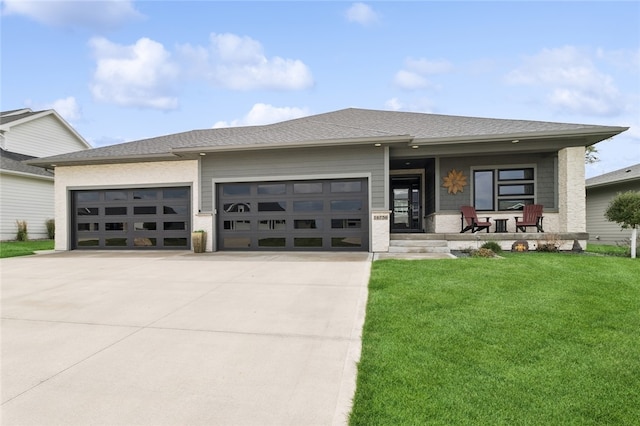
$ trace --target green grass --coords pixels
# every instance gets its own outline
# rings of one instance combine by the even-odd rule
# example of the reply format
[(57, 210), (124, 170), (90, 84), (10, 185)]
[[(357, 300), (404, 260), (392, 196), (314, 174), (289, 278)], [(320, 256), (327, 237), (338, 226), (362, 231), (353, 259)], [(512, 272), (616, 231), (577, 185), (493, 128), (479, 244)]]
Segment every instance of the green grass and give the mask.
[(0, 258), (4, 258), (28, 255), (34, 254), (35, 251), (42, 250), (50, 250), (54, 249), (54, 240), (32, 240), (30, 241), (6, 241), (0, 242)]
[(612, 245), (598, 244), (588, 243), (587, 246), (586, 251), (592, 253), (614, 256), (630, 257), (630, 246), (622, 246)]
[(350, 425), (552, 425), (638, 424), (640, 417), (640, 263), (625, 258), (561, 254), (529, 253), (525, 254), (506, 254), (504, 259), (464, 259), (417, 261), (386, 260), (373, 263), (356, 392)]

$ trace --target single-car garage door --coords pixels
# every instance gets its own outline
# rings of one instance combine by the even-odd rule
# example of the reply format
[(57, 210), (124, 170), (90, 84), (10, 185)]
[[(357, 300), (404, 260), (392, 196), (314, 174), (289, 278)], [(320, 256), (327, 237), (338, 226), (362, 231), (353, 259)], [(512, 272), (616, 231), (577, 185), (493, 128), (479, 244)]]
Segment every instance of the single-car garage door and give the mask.
[(72, 249), (190, 249), (190, 208), (191, 196), (189, 187), (167, 187), (162, 188), (115, 189), (105, 190), (81, 190), (72, 192)]
[(368, 201), (367, 179), (341, 179), (331, 180), (235, 183), (218, 184), (218, 218), (217, 222), (218, 246), (220, 250), (369, 250)]

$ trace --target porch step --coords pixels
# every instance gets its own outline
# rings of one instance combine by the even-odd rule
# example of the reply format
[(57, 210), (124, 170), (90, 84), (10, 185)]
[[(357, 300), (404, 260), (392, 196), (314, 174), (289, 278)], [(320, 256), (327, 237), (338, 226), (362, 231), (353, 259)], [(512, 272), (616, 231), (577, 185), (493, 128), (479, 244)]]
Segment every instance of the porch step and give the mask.
[(450, 253), (447, 241), (439, 239), (434, 239), (434, 235), (424, 234), (391, 234), (389, 250), (390, 253)]

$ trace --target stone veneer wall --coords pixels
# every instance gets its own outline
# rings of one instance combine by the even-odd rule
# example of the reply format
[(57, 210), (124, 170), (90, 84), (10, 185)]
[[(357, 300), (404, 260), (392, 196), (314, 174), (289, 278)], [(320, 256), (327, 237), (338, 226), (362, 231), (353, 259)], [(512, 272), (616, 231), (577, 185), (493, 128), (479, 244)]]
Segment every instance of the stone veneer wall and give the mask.
[(559, 232), (586, 232), (586, 201), (585, 178), (585, 165), (584, 161), (585, 147), (571, 147), (559, 150), (558, 161), (558, 173), (559, 177), (558, 188), (559, 210)]

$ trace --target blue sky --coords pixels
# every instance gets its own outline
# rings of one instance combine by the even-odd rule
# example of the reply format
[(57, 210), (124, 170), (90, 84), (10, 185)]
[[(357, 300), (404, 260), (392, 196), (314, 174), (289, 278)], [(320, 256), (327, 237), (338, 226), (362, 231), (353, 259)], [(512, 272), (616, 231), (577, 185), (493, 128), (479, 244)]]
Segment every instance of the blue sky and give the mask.
[(1, 110), (54, 108), (95, 147), (195, 129), (267, 123), (351, 107), (425, 112), (443, 114), (625, 126), (632, 128), (621, 135), (597, 145), (601, 162), (587, 166), (587, 178), (640, 162), (640, 1), (488, 2), (352, 2), (330, 1), (312, 2), (124, 1), (50, 1), (2, 0), (1, 5)]

